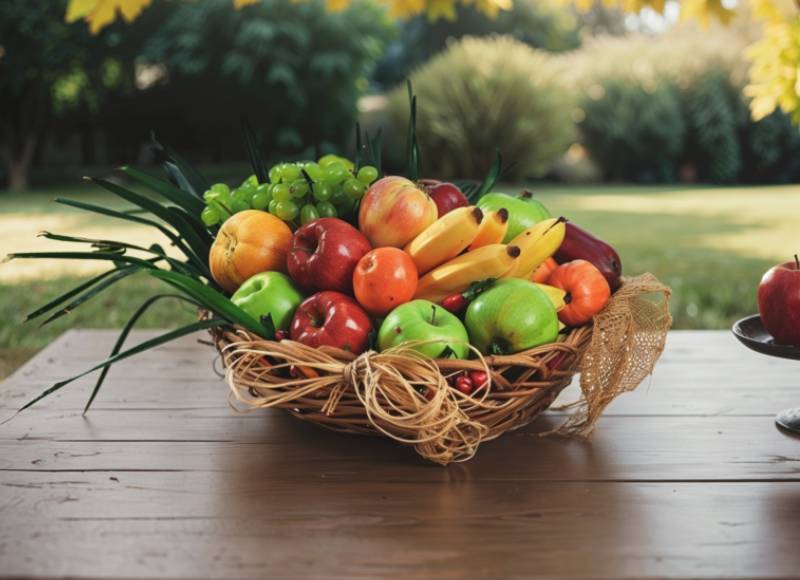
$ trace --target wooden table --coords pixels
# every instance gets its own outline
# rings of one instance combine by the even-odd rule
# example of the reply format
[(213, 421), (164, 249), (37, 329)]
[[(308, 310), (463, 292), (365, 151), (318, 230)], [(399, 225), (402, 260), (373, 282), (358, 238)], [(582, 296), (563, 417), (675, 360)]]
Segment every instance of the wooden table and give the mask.
[[(654, 576), (797, 577), (800, 572), (800, 440), (775, 430), (773, 412), (800, 403), (800, 364), (759, 356), (738, 345), (728, 332), (673, 332), (655, 375), (635, 393), (621, 396), (608, 410), (592, 443), (536, 436), (536, 431), (554, 424), (557, 414), (482, 446), (474, 460), (446, 468), (424, 463), (413, 451), (385, 440), (334, 434), (272, 410), (238, 415), (227, 406), (226, 386), (211, 371), (213, 352), (192, 337), (114, 367), (92, 413), (82, 419), (80, 411), (93, 379), (78, 382), (0, 428), (0, 576), (240, 578), (265, 577), (525, 577), (533, 575), (587, 577)], [(70, 331), (42, 352), (1, 386), (0, 405), (4, 416), (52, 382), (89, 366), (111, 347), (113, 331)]]

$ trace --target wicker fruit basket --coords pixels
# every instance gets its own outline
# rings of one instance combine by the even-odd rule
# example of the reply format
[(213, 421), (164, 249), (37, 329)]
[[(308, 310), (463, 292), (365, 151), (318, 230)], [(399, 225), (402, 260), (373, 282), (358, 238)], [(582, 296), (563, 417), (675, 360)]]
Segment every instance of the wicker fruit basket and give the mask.
[[(507, 356), (482, 356), (477, 351), (471, 360), (427, 359), (406, 345), (381, 352), (368, 351), (360, 355), (328, 347), (316, 349), (290, 340), (268, 341), (240, 328), (214, 328), (211, 332), (225, 368), (225, 378), (231, 390), (234, 406), (239, 409), (282, 408), (296, 417), (336, 431), (365, 435), (382, 435), (411, 446), (424, 458), (443, 465), (472, 458), (480, 443), (527, 424), (548, 408), (578, 372), (582, 396), (574, 413), (555, 433), (588, 437), (605, 407), (620, 393), (634, 389), (651, 372), (662, 351), (671, 320), (668, 308), (670, 289), (648, 273), (638, 277), (625, 279), (602, 312), (595, 316), (593, 324), (569, 331), (557, 342)], [(458, 371), (484, 369), (491, 379), (486, 387), (469, 397), (448, 386), (445, 377)]]

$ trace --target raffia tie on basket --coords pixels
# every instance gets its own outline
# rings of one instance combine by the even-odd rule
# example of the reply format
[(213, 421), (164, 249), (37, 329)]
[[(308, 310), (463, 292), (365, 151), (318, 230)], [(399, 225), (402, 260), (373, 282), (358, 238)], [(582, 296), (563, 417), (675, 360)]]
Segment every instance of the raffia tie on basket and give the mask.
[[(355, 395), (370, 424), (381, 433), (402, 443), (413, 445), (420, 454), (433, 461), (443, 464), (472, 457), (489, 428), (470, 418), (466, 408), (457, 402), (435, 362), (405, 345), (379, 353), (371, 350), (343, 362), (342, 351), (330, 349), (316, 349), (291, 341), (246, 340), (243, 332), (242, 340), (231, 344), (223, 350), (227, 369), (226, 376), (235, 399), (247, 409), (267, 407), (283, 407), (301, 418), (325, 424), (325, 417), (346, 422), (349, 409), (340, 409), (345, 394)], [(304, 378), (275, 381), (274, 371), (293, 366)], [(292, 362), (265, 366), (264, 357)], [(422, 388), (431, 390), (433, 394), (429, 401), (419, 394)], [(480, 399), (476, 399), (474, 405), (480, 405)], [(308, 411), (316, 407), (319, 411)]]
[[(226, 378), (239, 410), (269, 407), (284, 408), (299, 418), (342, 431), (370, 434), (380, 433), (414, 447), (423, 457), (441, 464), (471, 459), (480, 442), (527, 423), (551, 403), (578, 368), (581, 372), (582, 399), (576, 404), (577, 410), (556, 433), (588, 437), (604, 408), (620, 393), (635, 388), (651, 371), (662, 351), (671, 320), (668, 309), (670, 290), (648, 274), (625, 280), (604, 310), (596, 316), (592, 327), (576, 329), (559, 342), (507, 356), (481, 357), (468, 361), (432, 361), (405, 345), (379, 353), (372, 351), (357, 355), (325, 347), (317, 349), (291, 341), (267, 341), (240, 329), (222, 332), (217, 338), (226, 369)], [(475, 397), (469, 397), (448, 386), (444, 375), (465, 368), (484, 369), (494, 380)], [(296, 378), (287, 378), (285, 371), (292, 367)]]

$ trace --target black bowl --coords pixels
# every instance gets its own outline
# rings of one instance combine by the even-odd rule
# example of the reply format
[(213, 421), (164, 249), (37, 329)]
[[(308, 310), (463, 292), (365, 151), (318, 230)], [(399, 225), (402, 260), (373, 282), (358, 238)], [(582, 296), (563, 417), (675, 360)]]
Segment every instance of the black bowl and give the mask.
[(740, 342), (749, 348), (760, 353), (776, 357), (783, 358), (800, 360), (800, 347), (793, 346), (776, 343), (773, 338), (766, 330), (759, 315), (751, 315), (736, 322), (733, 326), (733, 333)]

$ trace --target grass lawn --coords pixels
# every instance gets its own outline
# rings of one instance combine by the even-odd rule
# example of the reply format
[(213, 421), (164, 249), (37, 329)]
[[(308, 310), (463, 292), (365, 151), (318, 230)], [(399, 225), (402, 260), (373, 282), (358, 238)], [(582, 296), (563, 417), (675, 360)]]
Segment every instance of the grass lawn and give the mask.
[[(676, 328), (728, 328), (736, 318), (755, 311), (755, 288), (763, 272), (776, 262), (789, 260), (800, 248), (800, 234), (795, 221), (800, 212), (800, 186), (754, 187), (670, 187), (652, 186), (553, 187), (535, 186), (533, 190), (555, 214), (562, 214), (616, 246), (628, 274), (650, 271), (674, 288), (672, 307)], [(120, 327), (147, 294), (159, 287), (157, 282), (139, 274), (42, 329), (36, 323), (21, 324), (24, 315), (77, 283), (84, 274), (102, 269), (104, 265), (61, 263), (36, 260), (19, 260), (0, 265), (0, 378), (69, 327)], [(4, 252), (64, 248), (64, 244), (34, 237), (41, 230), (94, 237), (123, 238), (140, 242), (156, 241), (149, 229), (93, 216), (49, 202), (53, 197), (64, 196), (122, 207), (122, 203), (92, 187), (28, 192), (14, 195), (0, 192), (0, 248)], [(162, 327), (193, 320), (194, 313), (179, 305), (162, 303), (141, 320), (141, 327)]]

